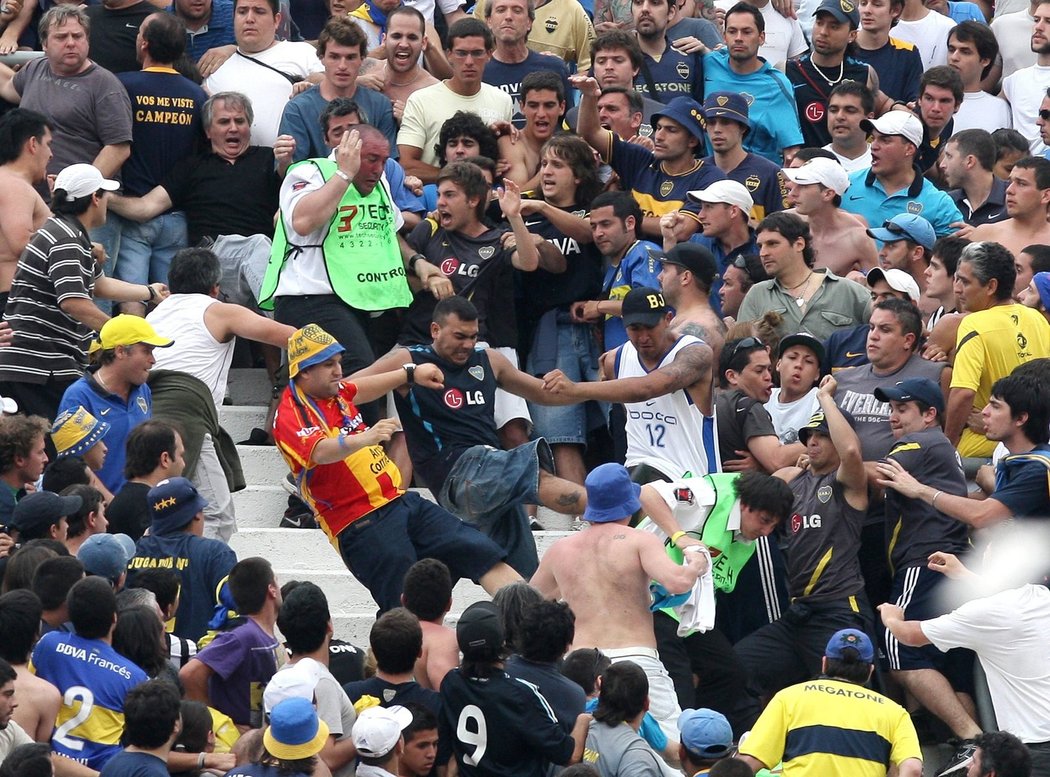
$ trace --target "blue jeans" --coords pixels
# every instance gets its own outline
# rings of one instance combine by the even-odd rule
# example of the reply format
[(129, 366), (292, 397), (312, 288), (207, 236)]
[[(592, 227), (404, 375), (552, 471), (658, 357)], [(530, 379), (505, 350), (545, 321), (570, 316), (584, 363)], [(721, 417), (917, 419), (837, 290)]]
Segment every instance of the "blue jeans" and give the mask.
[(157, 282), (166, 283), (171, 262), (175, 254), (188, 245), (186, 218), (183, 212), (173, 211), (156, 217), (144, 223), (139, 223), (111, 214), (108, 220), (116, 219), (122, 222), (117, 246), (116, 263), (113, 272), (114, 277), (131, 283), (142, 284)]

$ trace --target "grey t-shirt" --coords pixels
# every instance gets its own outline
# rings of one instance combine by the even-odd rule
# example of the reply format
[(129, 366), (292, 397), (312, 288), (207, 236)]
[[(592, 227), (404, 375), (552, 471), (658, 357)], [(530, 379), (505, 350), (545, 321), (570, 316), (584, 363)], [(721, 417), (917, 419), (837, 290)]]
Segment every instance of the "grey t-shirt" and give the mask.
[(130, 100), (124, 87), (114, 74), (92, 63), (84, 72), (71, 76), (58, 76), (52, 71), (46, 57), (31, 62), (16, 73), (13, 80), (14, 87), (21, 97), (20, 107), (36, 111), (49, 117), (54, 127), (52, 146), (53, 155), (46, 172), (56, 174), (71, 164), (92, 162), (104, 146), (132, 141), (132, 114)]
[(596, 767), (602, 777), (662, 777), (663, 773), (658, 756), (647, 743), (635, 730), (625, 723), (613, 727), (599, 721), (591, 720), (585, 746), (584, 762)]

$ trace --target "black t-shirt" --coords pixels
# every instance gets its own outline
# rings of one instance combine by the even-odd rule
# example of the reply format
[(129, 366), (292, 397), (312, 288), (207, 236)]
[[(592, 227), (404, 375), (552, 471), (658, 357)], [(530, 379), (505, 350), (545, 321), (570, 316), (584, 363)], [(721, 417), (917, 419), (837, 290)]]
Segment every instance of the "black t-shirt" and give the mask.
[(583, 690), (579, 685), (560, 673), (554, 665), (534, 662), (515, 654), (509, 657), (505, 663), (505, 669), (512, 678), (517, 678), (535, 685), (544, 698), (549, 702), (556, 716), (564, 729), (571, 733), (579, 714), (585, 711), (586, 697)]
[(545, 698), (529, 683), (512, 678), (502, 670), (496, 669), (491, 676), (481, 679), (464, 677), (459, 670), (450, 671), (441, 683), (442, 712), (439, 716), (439, 745), (436, 765), (445, 765), (454, 753), (462, 777), (544, 777), (548, 762), (566, 766), (574, 749), (573, 739), (561, 726)]
[[(457, 295), (470, 299), (477, 309), (479, 317), (479, 340), (493, 347), (517, 347), (517, 333), (511, 256), (513, 252), (503, 249), (501, 238), (507, 227), (490, 228), (477, 237), (469, 237), (461, 233), (446, 231), (429, 219), (425, 219), (412, 230), (407, 239), (412, 248), (423, 255), (449, 278)], [(436, 301), (430, 291), (418, 292), (405, 315), (399, 345), (429, 344), (431, 340), (429, 329)]]
[(716, 414), (719, 420), (718, 427), (718, 438), (719, 454), (722, 462), (740, 458), (739, 450), (747, 450), (747, 441), (753, 437), (776, 435), (772, 419), (762, 403), (751, 398), (738, 389), (733, 389), (716, 392)]
[(257, 234), (272, 235), (280, 185), (272, 148), (252, 146), (232, 164), (209, 150), (175, 167), (162, 185), (176, 208), (186, 212), (190, 245), (198, 244), (205, 237), (214, 238), (220, 235), (234, 235), (251, 236)]
[(344, 684), (343, 688), (352, 703), (367, 695), (378, 699), (382, 707), (412, 703), (420, 704), (428, 708), (436, 715), (440, 714), (442, 707), (442, 699), (438, 692), (424, 688), (414, 681), (398, 684), (390, 683), (377, 677), (373, 677), (363, 680)]
[(867, 84), (868, 76), (868, 64), (848, 56), (843, 60), (841, 74), (833, 85), (823, 76), (831, 74), (825, 69), (818, 70), (811, 61), (811, 55), (807, 54), (797, 60), (787, 60), (785, 67), (785, 74), (794, 87), (794, 95), (805, 146), (819, 148), (832, 142), (827, 123), (827, 107), (831, 91), (840, 83), (849, 80), (862, 84)]
[(136, 40), (139, 28), (144, 19), (159, 9), (145, 0), (128, 7), (114, 10), (101, 5), (89, 5), (85, 10), (90, 20), (89, 47), (89, 57), (98, 65), (114, 73), (137, 71), (142, 67), (136, 57)]
[(339, 683), (343, 685), (364, 679), (364, 666), (365, 652), (360, 648), (346, 641), (336, 638), (332, 638), (329, 647), (329, 670)]
[(487, 353), (482, 349), (474, 350), (465, 365), (457, 365), (441, 359), (429, 345), (410, 348), (411, 360), (417, 364), (437, 364), (444, 376), (444, 388), (437, 390), (412, 385), (406, 397), (394, 392), (395, 403), (404, 428), (410, 456), (416, 470), (428, 487), (436, 492), (446, 480), (449, 472), (462, 453), (472, 446), (482, 444), (497, 448), (501, 446), (494, 418), (494, 404), (497, 385)]
[(136, 541), (141, 538), (151, 522), (151, 518), (147, 503), (147, 495), (151, 487), (147, 484), (131, 481), (126, 481), (106, 509), (106, 516), (109, 524), (108, 531), (115, 534), (120, 533), (126, 534)]

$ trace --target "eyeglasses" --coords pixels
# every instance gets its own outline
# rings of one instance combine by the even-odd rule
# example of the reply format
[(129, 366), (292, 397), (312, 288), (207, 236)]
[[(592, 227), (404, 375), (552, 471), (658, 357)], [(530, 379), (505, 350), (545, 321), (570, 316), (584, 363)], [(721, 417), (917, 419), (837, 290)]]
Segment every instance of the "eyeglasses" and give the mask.
[(1042, 109), (1038, 111), (1038, 117), (1044, 121), (1050, 121), (1050, 109)]
[(765, 347), (763, 342), (757, 337), (751, 336), (742, 339), (733, 346), (729, 361), (732, 362), (740, 351), (745, 350), (745, 351), (757, 348), (761, 348)]
[(894, 235), (901, 236), (915, 243), (920, 243), (917, 239), (904, 228), (897, 224), (891, 221), (885, 221), (882, 228)]

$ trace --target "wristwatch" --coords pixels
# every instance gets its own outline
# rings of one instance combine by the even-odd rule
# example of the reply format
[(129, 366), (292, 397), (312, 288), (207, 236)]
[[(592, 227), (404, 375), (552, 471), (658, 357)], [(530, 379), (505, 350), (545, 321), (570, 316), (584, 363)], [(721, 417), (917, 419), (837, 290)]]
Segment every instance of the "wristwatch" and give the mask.
[(414, 253), (409, 257), (408, 262), (408, 269), (419, 277), (416, 268), (417, 263), (421, 260), (426, 260), (426, 258), (423, 254), (419, 253)]
[(415, 383), (414, 373), (416, 368), (415, 364), (410, 362), (402, 365), (402, 368), (405, 370), (407, 378), (407, 384), (411, 385)]

